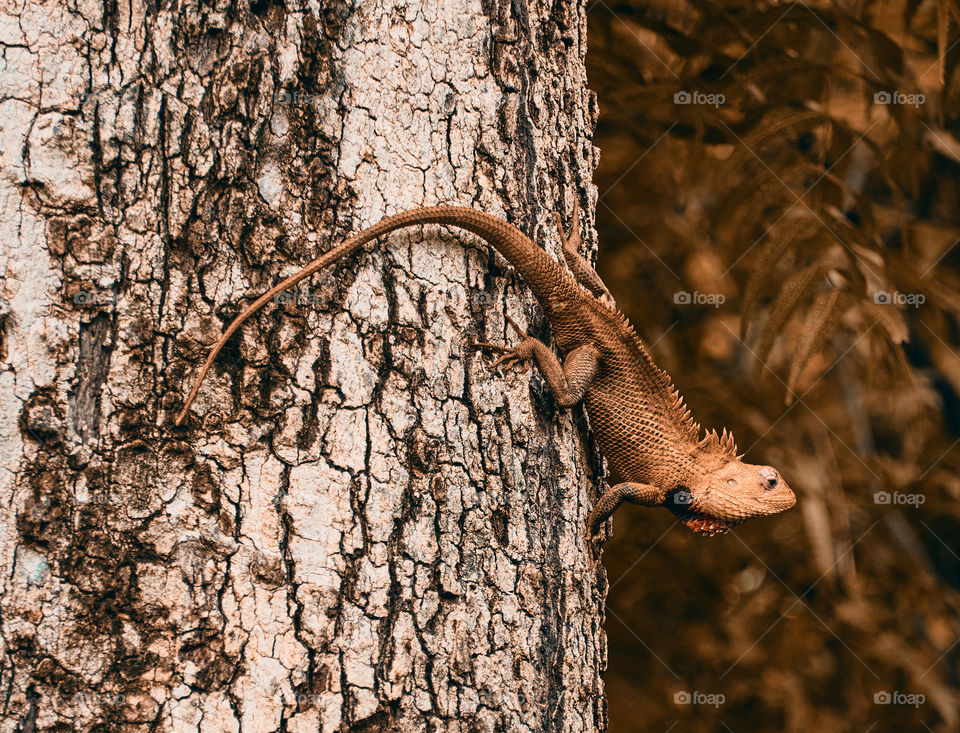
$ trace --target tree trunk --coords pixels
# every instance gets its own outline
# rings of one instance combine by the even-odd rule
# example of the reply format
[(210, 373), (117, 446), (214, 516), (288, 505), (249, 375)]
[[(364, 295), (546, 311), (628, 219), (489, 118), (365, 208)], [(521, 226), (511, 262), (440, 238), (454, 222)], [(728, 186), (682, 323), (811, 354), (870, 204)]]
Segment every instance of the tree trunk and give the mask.
[(605, 726), (602, 568), (593, 568), (583, 534), (600, 467), (579, 410), (559, 411), (538, 374), (491, 372), (470, 341), (515, 342), (505, 312), (548, 339), (549, 327), (522, 282), (477, 239), (457, 231), (425, 226), (392, 235), (266, 308), (230, 341), (182, 429), (171, 423), (210, 345), (240, 307), (351, 233), (397, 211), (435, 203), (468, 204), (508, 218), (556, 256), (559, 245), (550, 211), (569, 213), (576, 198), (591, 212), (594, 103), (585, 85), (585, 8), (571, 1), (379, 4), (201, 0), (95, 3), (8, 1), (3, 19), (2, 175), (3, 263), (0, 430), (3, 435), (0, 680), (2, 731), (88, 730), (315, 731), (595, 731)]

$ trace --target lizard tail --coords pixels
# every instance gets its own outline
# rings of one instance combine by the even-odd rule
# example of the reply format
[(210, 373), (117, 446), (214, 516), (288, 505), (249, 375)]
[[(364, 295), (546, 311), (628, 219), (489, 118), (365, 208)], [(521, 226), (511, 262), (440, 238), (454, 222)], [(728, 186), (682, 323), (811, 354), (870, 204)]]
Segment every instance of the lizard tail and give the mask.
[(181, 410), (173, 421), (176, 426), (181, 425), (217, 355), (229, 339), (244, 322), (278, 294), (287, 290), (329, 265), (359, 249), (369, 242), (397, 229), (429, 223), (447, 224), (469, 231), (481, 237), (505, 257), (517, 271), (541, 302), (547, 300), (559, 286), (568, 284), (571, 278), (565, 270), (519, 230), (505, 221), (487, 213), (466, 207), (442, 205), (415, 209), (391, 216), (349, 238), (270, 289), (241, 312), (226, 329), (212, 348)]

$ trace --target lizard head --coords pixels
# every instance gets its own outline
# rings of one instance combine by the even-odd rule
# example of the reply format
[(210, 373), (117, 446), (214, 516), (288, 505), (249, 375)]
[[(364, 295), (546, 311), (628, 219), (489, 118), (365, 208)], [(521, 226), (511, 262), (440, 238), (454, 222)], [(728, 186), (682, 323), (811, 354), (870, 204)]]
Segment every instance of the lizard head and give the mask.
[(796, 502), (796, 496), (777, 471), (769, 466), (743, 463), (737, 455), (732, 437), (727, 434), (718, 439), (715, 433), (707, 437), (698, 447), (697, 465), (703, 470), (688, 481), (688, 485), (674, 490), (667, 498), (667, 507), (682, 520), (685, 525), (698, 534), (709, 535), (721, 534), (751, 518), (776, 514), (792, 507)]

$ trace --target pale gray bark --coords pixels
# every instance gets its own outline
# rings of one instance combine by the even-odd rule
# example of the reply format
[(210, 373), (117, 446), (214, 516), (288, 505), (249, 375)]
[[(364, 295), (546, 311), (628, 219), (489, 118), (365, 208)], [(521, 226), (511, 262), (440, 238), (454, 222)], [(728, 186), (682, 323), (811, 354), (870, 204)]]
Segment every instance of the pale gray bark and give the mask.
[(237, 334), (205, 384), (186, 428), (171, 424), (208, 345), (243, 304), (353, 231), (413, 205), (456, 202), (506, 216), (558, 256), (559, 245), (549, 212), (591, 202), (593, 104), (586, 88), (584, 8), (572, 2), (366, 3), (312, 2), (18, 2), (7, 0), (0, 15), (1, 232), (0, 471), (0, 730), (405, 731), (595, 731), (605, 724), (602, 569), (593, 570), (583, 537), (598, 465), (578, 411), (557, 411), (538, 376), (491, 373), (469, 341), (513, 342), (504, 313), (549, 336), (540, 310), (506, 265), (469, 236), (432, 227), (399, 233), (271, 306)]

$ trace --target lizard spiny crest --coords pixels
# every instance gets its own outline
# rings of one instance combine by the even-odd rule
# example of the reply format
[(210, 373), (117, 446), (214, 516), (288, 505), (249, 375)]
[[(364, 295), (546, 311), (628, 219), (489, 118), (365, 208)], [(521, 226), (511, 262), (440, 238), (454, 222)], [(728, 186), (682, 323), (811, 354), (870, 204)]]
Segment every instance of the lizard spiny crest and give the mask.
[[(736, 444), (733, 435), (724, 428), (721, 436), (713, 429), (705, 433), (704, 438), (699, 441), (697, 445), (703, 451), (717, 454), (721, 457), (731, 460), (736, 460), (738, 457)], [(697, 427), (699, 432), (699, 424)]]

